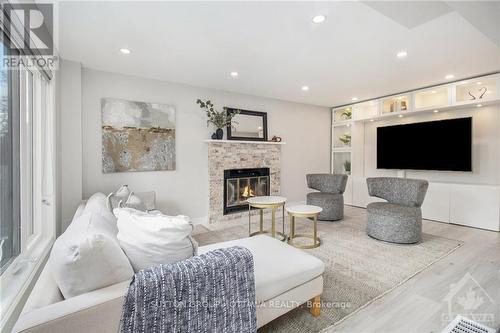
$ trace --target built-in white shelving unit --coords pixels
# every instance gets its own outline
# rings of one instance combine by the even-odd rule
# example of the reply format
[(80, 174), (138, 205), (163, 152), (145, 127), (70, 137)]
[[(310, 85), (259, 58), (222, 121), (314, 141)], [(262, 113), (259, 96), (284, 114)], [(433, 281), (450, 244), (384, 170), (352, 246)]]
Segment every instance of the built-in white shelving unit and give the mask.
[(353, 120), (359, 121), (360, 120), (364, 120), (371, 119), (378, 116), (379, 114), (379, 101), (377, 100), (371, 100), (373, 101), (368, 101), (360, 103), (353, 105)]
[(346, 107), (334, 108), (332, 111), (332, 118), (334, 123), (347, 123), (352, 120), (352, 106), (344, 106)]
[(352, 142), (352, 126), (355, 122), (375, 121), (392, 117), (429, 112), (450, 110), (473, 105), (480, 106), (492, 104), (500, 102), (500, 73), (494, 74), (416, 90), (362, 102), (332, 108), (331, 157), (331, 172), (340, 173), (350, 173), (352, 161), (351, 150), (351, 144), (345, 144), (341, 141), (348, 135)]
[(418, 112), (431, 112), (435, 110), (441, 111), (473, 105), (486, 105), (500, 102), (500, 74), (496, 73), (491, 75), (435, 86), (362, 102), (332, 108), (332, 114), (333, 126), (343, 123), (347, 123), (359, 121), (374, 121), (388, 117), (392, 117), (407, 114), (414, 114)]
[(437, 108), (445, 107), (452, 104), (452, 86), (450, 85), (444, 86), (424, 89), (414, 92), (414, 102), (413, 107), (414, 111), (425, 110)]
[[(434, 119), (439, 116), (429, 116), (434, 112), (445, 112), (446, 117), (453, 117), (453, 113), (471, 112), (477, 107), (500, 106), (500, 73), (487, 75), (414, 90), (393, 95), (331, 108), (332, 121), (331, 132), (331, 173), (349, 173), (344, 199), (346, 204), (362, 207), (378, 199), (369, 196), (366, 184), (366, 177), (374, 175), (395, 175), (384, 170), (366, 175), (367, 166), (372, 169), (376, 152), (372, 141), (368, 144), (367, 137), (376, 125), (370, 122), (382, 121), (386, 124), (400, 123), (388, 120), (399, 117), (421, 116), (426, 119)], [(495, 183), (460, 183), (461, 175), (456, 175), (457, 182), (440, 181), (436, 173), (431, 178), (426, 200), (422, 208), (424, 218), (449, 223), (471, 226), (496, 231), (500, 231), (500, 186)], [(486, 120), (479, 115), (476, 123), (477, 127)], [(406, 177), (406, 171), (397, 171), (397, 177)], [(372, 135), (368, 140), (374, 140)], [(486, 111), (491, 112), (491, 107)], [(483, 108), (477, 108), (478, 112)]]
[(351, 155), (352, 133), (351, 129), (352, 119), (352, 107), (347, 108), (333, 109), (332, 112), (332, 116), (331, 147), (332, 145), (331, 160), (332, 172), (339, 173), (345, 173), (349, 174), (351, 170)]
[(392, 96), (381, 99), (381, 109), (380, 113), (383, 114), (397, 113), (404, 112), (408, 112), (410, 109), (410, 98), (411, 98), (410, 94), (402, 94), (400, 95)]

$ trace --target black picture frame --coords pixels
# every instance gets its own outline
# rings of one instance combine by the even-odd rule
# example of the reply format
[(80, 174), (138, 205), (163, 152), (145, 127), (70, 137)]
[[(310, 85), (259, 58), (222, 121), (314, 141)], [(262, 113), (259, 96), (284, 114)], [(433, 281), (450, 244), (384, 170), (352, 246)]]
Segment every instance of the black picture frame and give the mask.
[(231, 140), (254, 141), (268, 141), (267, 117), (267, 113), (263, 112), (247, 110), (238, 109), (234, 108), (226, 108), (228, 113), (233, 113), (239, 110), (239, 114), (253, 116), (262, 118), (263, 136), (262, 138), (250, 137), (232, 136), (232, 130), (231, 126), (227, 126), (227, 140)]

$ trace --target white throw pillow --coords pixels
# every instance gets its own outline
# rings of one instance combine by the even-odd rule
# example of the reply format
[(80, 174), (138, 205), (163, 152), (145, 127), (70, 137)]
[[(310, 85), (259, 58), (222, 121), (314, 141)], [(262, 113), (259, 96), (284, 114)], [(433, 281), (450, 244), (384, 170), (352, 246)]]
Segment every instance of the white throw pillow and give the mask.
[(84, 213), (74, 221), (61, 236), (57, 238), (52, 248), (48, 263), (53, 277), (65, 298), (73, 297), (88, 292), (109, 286), (132, 278), (134, 272), (128, 259), (120, 247), (112, 229), (102, 215), (95, 213)]
[(114, 210), (115, 217), (117, 215), (118, 235), (119, 243), (131, 262), (133, 267), (136, 272), (156, 265), (172, 263), (189, 258), (196, 254), (197, 250), (197, 243), (191, 236), (194, 227), (187, 216), (167, 216), (160, 213), (151, 214), (133, 209), (129, 208), (119, 208)]
[(110, 227), (112, 228), (115, 238), (118, 231), (116, 224), (116, 218), (113, 214), (107, 207), (107, 198), (105, 194), (101, 193), (95, 193), (87, 200), (83, 214), (90, 213), (94, 213), (102, 215), (102, 216)]

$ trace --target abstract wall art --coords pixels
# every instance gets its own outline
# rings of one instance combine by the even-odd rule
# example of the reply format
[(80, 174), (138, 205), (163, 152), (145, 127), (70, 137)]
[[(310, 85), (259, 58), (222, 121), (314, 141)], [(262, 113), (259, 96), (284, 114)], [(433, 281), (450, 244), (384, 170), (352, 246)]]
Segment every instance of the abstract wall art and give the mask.
[(175, 144), (175, 107), (171, 105), (155, 103), (150, 103), (107, 98), (102, 98), (101, 103), (102, 125), (102, 167), (103, 173), (146, 171), (175, 170), (176, 163)]

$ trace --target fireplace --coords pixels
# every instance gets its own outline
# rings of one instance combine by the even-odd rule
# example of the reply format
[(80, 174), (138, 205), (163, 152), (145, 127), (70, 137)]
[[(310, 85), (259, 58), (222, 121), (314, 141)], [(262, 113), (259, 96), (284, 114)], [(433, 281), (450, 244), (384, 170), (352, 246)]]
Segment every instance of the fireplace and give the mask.
[(253, 168), (251, 169), (238, 169), (224, 170), (224, 205), (223, 209), (224, 215), (248, 209), (246, 201), (249, 197), (270, 195), (270, 187), (269, 168)]

